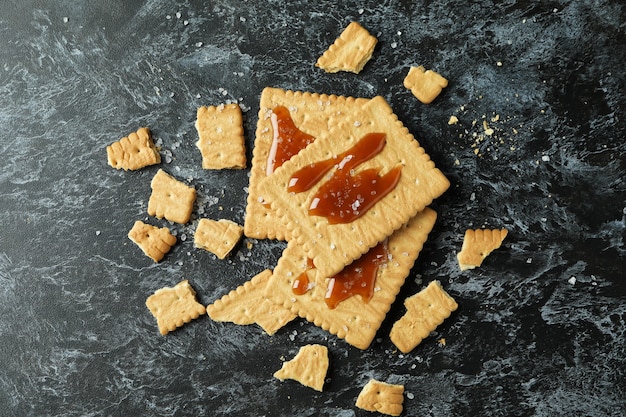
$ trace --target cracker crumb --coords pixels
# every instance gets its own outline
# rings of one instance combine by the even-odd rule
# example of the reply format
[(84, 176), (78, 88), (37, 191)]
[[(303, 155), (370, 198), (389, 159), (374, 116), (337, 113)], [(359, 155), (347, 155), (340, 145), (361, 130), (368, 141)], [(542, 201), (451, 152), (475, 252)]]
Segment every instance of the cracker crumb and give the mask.
[(457, 117), (453, 115), (451, 116), (450, 117), (448, 123), (450, 125), (456, 125), (458, 122), (459, 121)]

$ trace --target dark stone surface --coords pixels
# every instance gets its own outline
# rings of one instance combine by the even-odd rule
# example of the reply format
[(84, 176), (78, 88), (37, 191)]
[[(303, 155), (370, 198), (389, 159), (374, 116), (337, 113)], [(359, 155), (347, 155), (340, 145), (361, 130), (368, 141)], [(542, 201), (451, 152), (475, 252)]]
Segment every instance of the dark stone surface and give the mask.
[[(0, 2), (0, 110), (2, 159), (0, 167), (0, 416), (192, 415), (366, 416), (353, 405), (361, 388), (371, 377), (405, 385), (405, 415), (625, 416), (626, 296), (624, 239), (626, 227), (626, 146), (625, 7), (621, 1), (386, 1), (382, 2), (124, 1), (79, 2), (59, 1)], [(105, 146), (146, 124), (162, 147), (163, 168), (197, 187), (199, 198), (193, 217), (228, 218), (243, 224), (248, 171), (202, 171), (194, 125), (196, 107), (237, 101), (244, 109), (247, 146), (251, 156), (260, 93), (264, 86), (364, 97), (383, 96), (453, 184), (433, 205), (440, 218), (372, 347), (363, 352), (299, 319), (269, 338), (257, 327), (213, 322), (205, 316), (162, 338), (144, 302), (154, 290), (188, 278), (206, 305), (275, 263), (284, 244), (255, 240), (250, 250), (242, 243), (226, 262), (193, 247), (194, 222), (183, 226), (148, 218), (149, 181), (159, 167), (122, 173), (107, 166)], [(458, 302), (460, 309), (409, 355), (397, 353), (387, 336), (392, 323), (403, 314), (402, 300), (437, 278)], [(357, 20), (380, 40), (373, 57), (361, 74), (325, 74), (312, 64), (351, 20)], [(280, 382), (271, 375), (305, 343), (322, 343), (330, 347), (331, 365), (324, 393), (315, 392), (292, 381)], [(508, 227), (506, 243), (477, 270), (460, 272), (455, 257), (467, 227)], [(136, 219), (173, 228), (180, 240), (162, 263), (154, 265), (125, 236)], [(401, 83), (410, 65), (421, 65), (439, 71), (451, 83), (430, 106), (421, 105)], [(450, 115), (459, 117), (459, 125), (447, 125)], [(495, 132), (484, 136), (483, 119)]]

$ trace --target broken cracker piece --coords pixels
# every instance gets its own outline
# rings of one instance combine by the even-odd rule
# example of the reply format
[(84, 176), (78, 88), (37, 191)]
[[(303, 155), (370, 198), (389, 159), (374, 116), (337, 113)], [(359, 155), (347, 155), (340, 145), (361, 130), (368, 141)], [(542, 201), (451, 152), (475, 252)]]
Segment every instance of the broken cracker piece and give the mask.
[(317, 391), (322, 391), (329, 365), (328, 350), (326, 346), (315, 344), (307, 345), (301, 347), (298, 353), (293, 359), (282, 364), (282, 368), (274, 373), (274, 376), (282, 381), (286, 379), (293, 379), (305, 386), (312, 388)]
[(197, 113), (196, 127), (199, 137), (196, 145), (202, 153), (202, 169), (230, 169), (235, 168), (242, 169), (246, 167), (246, 158), (242, 111), (237, 103), (231, 104), (198, 108)]
[(146, 300), (146, 305), (152, 314), (157, 320), (158, 327), (161, 334), (164, 335), (187, 323), (205, 313), (205, 307), (196, 301), (195, 292), (187, 280), (179, 282), (175, 287), (165, 287), (158, 290)]
[(165, 227), (161, 228), (144, 223), (141, 221), (136, 221), (128, 234), (129, 239), (131, 240), (141, 248), (143, 252), (155, 262), (159, 262), (177, 241), (177, 238), (170, 233), (169, 229)]
[(173, 222), (184, 224), (190, 219), (196, 197), (196, 190), (171, 176), (160, 168), (151, 181), (152, 192), (149, 199), (147, 211), (149, 215), (159, 218), (164, 218)]
[(352, 72), (358, 74), (370, 59), (377, 43), (377, 38), (373, 36), (357, 22), (351, 22), (334, 42), (323, 54), (317, 61), (315, 66), (320, 68), (329, 73), (335, 73), (341, 71)]
[(356, 406), (364, 410), (395, 416), (399, 416), (403, 412), (404, 389), (403, 385), (390, 384), (373, 379), (371, 379), (364, 387), (358, 396), (356, 402)]
[(480, 266), (485, 258), (494, 250), (500, 247), (504, 239), (508, 233), (507, 229), (470, 229), (465, 232), (464, 239), (461, 250), (457, 255), (458, 262), (461, 270), (473, 269)]
[(243, 227), (232, 221), (224, 219), (214, 220), (204, 218), (200, 219), (194, 235), (194, 242), (195, 246), (204, 249), (213, 253), (220, 259), (226, 258), (240, 239), (243, 233)]
[(417, 67), (411, 67), (407, 75), (404, 80), (404, 86), (411, 91), (418, 100), (425, 104), (429, 104), (441, 93), (442, 89), (448, 85), (448, 81), (441, 75), (431, 70), (427, 70), (422, 66)]
[(148, 166), (157, 164), (161, 162), (161, 157), (151, 138), (150, 130), (146, 127), (142, 127), (135, 132), (130, 133), (127, 137), (124, 137), (118, 141), (113, 143), (106, 148), (108, 164), (116, 169), (135, 170)]
[(272, 302), (264, 295), (267, 284), (272, 274), (271, 270), (264, 270), (253, 278), (213, 303), (207, 306), (207, 313), (212, 320), (222, 322), (231, 322), (240, 325), (258, 324), (268, 335), (272, 335), (297, 316), (289, 310)]
[(458, 308), (456, 301), (444, 291), (439, 281), (432, 281), (426, 288), (405, 300), (404, 304), (407, 310), (404, 316), (399, 319), (393, 326), (390, 333), (390, 339), (398, 349), (404, 353), (410, 352), (454, 311)]

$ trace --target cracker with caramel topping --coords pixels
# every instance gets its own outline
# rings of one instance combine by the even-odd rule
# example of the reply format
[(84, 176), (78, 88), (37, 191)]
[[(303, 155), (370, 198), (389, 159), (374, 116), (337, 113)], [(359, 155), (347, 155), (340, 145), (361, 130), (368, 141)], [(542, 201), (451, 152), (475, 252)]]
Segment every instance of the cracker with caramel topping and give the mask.
[(369, 100), (364, 98), (357, 98), (302, 92), (297, 92), (268, 87), (262, 91), (251, 167), (244, 228), (244, 234), (248, 237), (284, 240), (288, 238), (288, 231), (265, 203), (258, 187), (259, 182), (268, 176), (286, 160), (308, 145), (309, 141), (294, 142), (292, 129), (282, 134), (278, 131), (278, 123), (282, 126), (293, 124), (294, 128), (306, 135), (316, 138), (355, 112)]
[(404, 302), (408, 312), (394, 324), (390, 333), (390, 339), (398, 349), (404, 353), (407, 353), (414, 349), (417, 345), (441, 324), (458, 306), (455, 300), (445, 292), (439, 281), (432, 281), (426, 288), (414, 295), (408, 298)]
[[(410, 271), (435, 223), (437, 215), (431, 208), (426, 208), (393, 234), (386, 242), (386, 250), (380, 256), (385, 258), (379, 263), (375, 278), (368, 289), (371, 296), (368, 302), (362, 295), (354, 295), (338, 303), (327, 298), (328, 288), (331, 284), (332, 279), (319, 273), (308, 261), (306, 255), (295, 242), (290, 242), (280, 258), (266, 287), (266, 295), (275, 302), (360, 349), (368, 348)], [(378, 260), (365, 254), (361, 259), (368, 263), (356, 264), (351, 273), (370, 268), (372, 263)], [(293, 290), (296, 282), (304, 278), (309, 283), (303, 283), (306, 287), (301, 295), (296, 295)], [(340, 280), (335, 280), (332, 284), (338, 290), (342, 289)], [(362, 280), (354, 287), (360, 287), (367, 280)], [(348, 274), (351, 264), (343, 271)], [(329, 305), (337, 304), (332, 309)]]
[(317, 61), (315, 66), (320, 68), (329, 73), (335, 73), (341, 71), (351, 72), (357, 74), (361, 72), (365, 65), (371, 58), (377, 42), (377, 38), (373, 36), (362, 26), (356, 22), (351, 22), (343, 31), (335, 41), (323, 54)]
[[(295, 241), (314, 262), (318, 270), (325, 276), (332, 276), (391, 234), (428, 205), (449, 188), (449, 182), (408, 130), (398, 119), (384, 99), (380, 96), (366, 102), (355, 111), (337, 118), (328, 131), (321, 133), (317, 139), (258, 184), (258, 192), (276, 213)], [(307, 179), (307, 175), (299, 175), (314, 163), (316, 167), (340, 157), (330, 165), (330, 170), (308, 189), (301, 192), (291, 192), (295, 177)], [(383, 146), (378, 148), (378, 153), (370, 153), (367, 159), (346, 173), (345, 168), (359, 158), (349, 152), (371, 138), (384, 140)], [(311, 210), (316, 209), (321, 205), (331, 205), (341, 213), (349, 211), (358, 213), (359, 217), (348, 222), (332, 222), (327, 215), (311, 214)], [(390, 188), (379, 194), (371, 188), (371, 184), (399, 171), (400, 175)], [(342, 169), (340, 190), (325, 193), (323, 187)], [(357, 176), (368, 176), (362, 187), (355, 187)], [(360, 204), (366, 199), (374, 199), (374, 203), (366, 209)], [(366, 146), (365, 154), (373, 150)]]
[(143, 127), (134, 132), (130, 133), (129, 135), (110, 145), (106, 148), (108, 164), (116, 169), (135, 170), (148, 166), (157, 164), (161, 162), (161, 157), (152, 139), (150, 131), (147, 127)]
[(197, 111), (196, 127), (199, 137), (196, 145), (202, 154), (202, 168), (207, 169), (219, 169), (246, 168), (246, 162), (245, 146), (242, 111), (239, 105), (234, 103), (225, 105), (213, 106), (201, 106)]
[(258, 324), (268, 335), (272, 335), (297, 316), (289, 310), (272, 302), (265, 294), (265, 290), (272, 274), (271, 270), (264, 270), (239, 287), (207, 306), (207, 313), (214, 321), (231, 322), (240, 325)]
[(485, 258), (492, 252), (500, 247), (504, 239), (509, 232), (505, 229), (470, 229), (465, 232), (464, 239), (461, 250), (457, 255), (458, 262), (461, 270), (472, 269), (481, 266)]

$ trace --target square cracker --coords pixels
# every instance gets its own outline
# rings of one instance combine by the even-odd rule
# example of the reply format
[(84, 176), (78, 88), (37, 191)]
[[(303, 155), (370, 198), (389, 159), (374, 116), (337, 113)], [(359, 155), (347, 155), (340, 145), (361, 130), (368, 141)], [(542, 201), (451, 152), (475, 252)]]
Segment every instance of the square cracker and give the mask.
[(308, 387), (312, 388), (317, 391), (322, 391), (329, 365), (328, 348), (325, 346), (317, 344), (309, 344), (301, 347), (299, 351), (294, 358), (283, 363), (281, 369), (275, 372), (274, 376), (282, 381), (289, 379), (295, 380)]
[(408, 298), (404, 301), (407, 311), (403, 317), (394, 324), (390, 333), (390, 339), (398, 349), (404, 353), (408, 353), (412, 350), (453, 312), (458, 306), (455, 300), (444, 291), (439, 281), (432, 281), (426, 288), (414, 295)]
[(116, 169), (135, 170), (148, 166), (157, 164), (161, 162), (161, 157), (151, 137), (150, 131), (147, 127), (143, 127), (134, 132), (130, 133), (129, 135), (110, 145), (106, 148), (108, 164)]
[(231, 322), (240, 325), (258, 324), (268, 335), (272, 335), (297, 316), (289, 310), (272, 302), (265, 294), (266, 286), (272, 274), (271, 270), (264, 270), (248, 281), (230, 292), (207, 307), (207, 313), (214, 321)]
[[(398, 119), (383, 98), (378, 96), (362, 105), (358, 111), (338, 120), (334, 127), (321, 135), (312, 143), (259, 183), (259, 192), (280, 218), (292, 237), (303, 249), (323, 275), (332, 276), (392, 233), (444, 192), (449, 186), (449, 182), (408, 130)], [(301, 193), (289, 193), (287, 189), (292, 174), (304, 167), (340, 154), (353, 146), (367, 134), (375, 132), (386, 133), (386, 145), (379, 154), (358, 166), (355, 171), (378, 167), (383, 174), (399, 165), (403, 166), (397, 186), (359, 218), (349, 223), (331, 225), (325, 217), (309, 215), (308, 211), (312, 200), (317, 191), (325, 181), (321, 180), (309, 190)]]
[(261, 94), (255, 141), (254, 145), (244, 226), (244, 234), (249, 237), (261, 239), (266, 238), (284, 240), (288, 238), (288, 232), (274, 212), (263, 204), (263, 198), (258, 189), (259, 182), (267, 176), (267, 163), (273, 140), (273, 131), (271, 119), (272, 109), (278, 106), (283, 106), (289, 109), (290, 115), (296, 126), (302, 131), (315, 137), (322, 135), (341, 120), (357, 112), (370, 99), (338, 96), (313, 93), (288, 91), (283, 89), (266, 87)]
[(459, 266), (461, 270), (473, 269), (480, 266), (485, 258), (492, 252), (500, 247), (508, 233), (507, 229), (470, 229), (465, 231), (464, 239), (461, 250), (457, 255)]
[(425, 104), (430, 104), (441, 92), (443, 88), (447, 87), (448, 83), (447, 79), (432, 70), (427, 70), (422, 66), (417, 67), (410, 67), (409, 71), (403, 82), (404, 86), (411, 91), (414, 96), (420, 101)]
[(165, 287), (158, 290), (146, 300), (146, 305), (156, 319), (160, 333), (164, 335), (187, 323), (205, 313), (205, 307), (196, 300), (196, 293), (187, 280), (183, 280), (174, 287)]
[(372, 378), (363, 388), (357, 398), (355, 406), (364, 410), (395, 416), (399, 416), (403, 412), (404, 389), (404, 385), (386, 383)]
[(335, 41), (323, 54), (316, 62), (315, 66), (320, 68), (329, 73), (335, 73), (341, 71), (359, 73), (370, 59), (377, 43), (377, 38), (373, 36), (357, 22), (351, 22), (343, 31)]
[(209, 169), (246, 168), (245, 143), (242, 112), (239, 105), (234, 103), (225, 105), (201, 107), (197, 110), (196, 128), (200, 139), (195, 143), (202, 155), (202, 168)]
[(139, 246), (145, 254), (155, 262), (159, 262), (177, 241), (177, 238), (170, 233), (169, 229), (165, 227), (161, 228), (144, 223), (141, 221), (136, 221), (128, 234), (129, 239)]
[[(429, 208), (425, 208), (390, 237), (387, 242), (389, 258), (386, 264), (379, 267), (375, 283), (375, 291), (368, 303), (364, 303), (360, 296), (353, 296), (341, 302), (332, 310), (326, 305), (325, 296), (328, 284), (328, 278), (317, 270), (308, 268), (307, 256), (295, 242), (290, 242), (278, 262), (267, 286), (266, 294), (275, 302), (360, 349), (365, 349), (369, 346), (410, 271), (435, 223), (437, 214)], [(309, 289), (304, 295), (295, 295), (292, 290), (293, 283), (305, 271), (309, 277)]]
[(225, 259), (230, 253), (241, 237), (243, 232), (243, 228), (235, 222), (226, 219), (214, 220), (204, 218), (199, 220), (194, 236), (194, 242), (195, 246), (204, 249), (213, 253), (220, 259)]
[(148, 214), (159, 218), (164, 218), (173, 222), (184, 224), (190, 219), (196, 197), (196, 190), (171, 176), (160, 168), (151, 181), (152, 192), (148, 204)]

